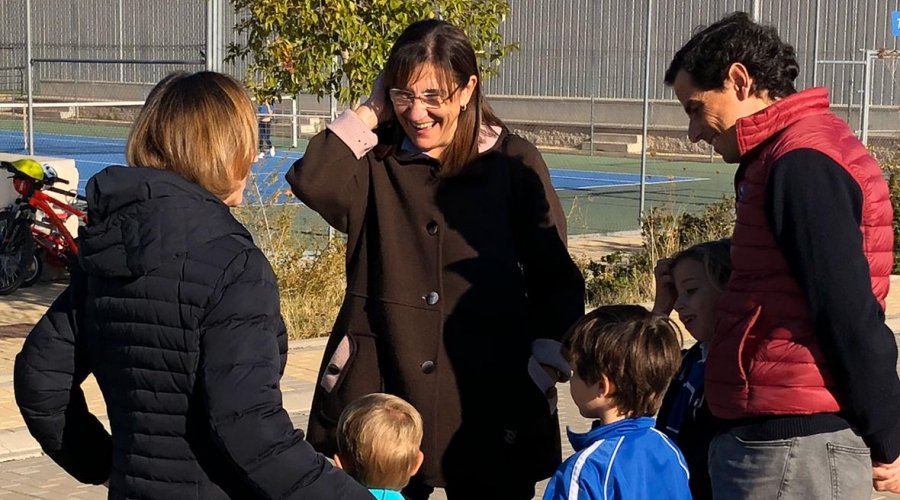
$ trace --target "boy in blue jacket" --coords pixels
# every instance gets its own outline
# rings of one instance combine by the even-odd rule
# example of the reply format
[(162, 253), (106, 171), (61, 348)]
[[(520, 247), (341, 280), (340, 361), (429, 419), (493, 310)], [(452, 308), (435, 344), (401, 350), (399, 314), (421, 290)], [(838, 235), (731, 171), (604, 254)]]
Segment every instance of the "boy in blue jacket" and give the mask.
[(689, 475), (683, 456), (669, 439), (654, 428), (653, 416), (659, 408), (668, 384), (680, 366), (680, 346), (678, 330), (667, 317), (656, 315), (639, 306), (605, 306), (592, 311), (576, 322), (563, 339), (563, 353), (574, 370), (569, 389), (582, 416), (595, 420), (589, 433), (578, 434), (568, 430), (569, 439), (576, 453), (565, 461), (551, 479), (543, 498), (547, 500), (565, 499), (592, 500), (628, 499), (681, 500), (691, 499), (688, 481)]

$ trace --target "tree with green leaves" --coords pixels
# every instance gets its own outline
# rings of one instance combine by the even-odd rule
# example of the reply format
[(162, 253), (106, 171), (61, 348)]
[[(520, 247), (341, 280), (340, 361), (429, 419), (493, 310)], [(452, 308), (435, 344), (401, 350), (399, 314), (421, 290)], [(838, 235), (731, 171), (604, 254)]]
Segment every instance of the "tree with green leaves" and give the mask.
[(386, 62), (392, 45), (406, 27), (415, 21), (432, 18), (440, 18), (463, 29), (469, 37), (481, 63), (483, 78), (496, 74), (500, 61), (519, 44), (505, 44), (498, 28), (511, 8), (506, 0), (231, 0), (240, 19), (235, 28), (246, 42), (229, 44), (227, 60), (249, 59), (245, 82), (253, 94), (262, 101), (300, 93), (308, 93), (322, 97), (332, 93), (341, 103), (353, 103), (370, 90), (372, 83)]

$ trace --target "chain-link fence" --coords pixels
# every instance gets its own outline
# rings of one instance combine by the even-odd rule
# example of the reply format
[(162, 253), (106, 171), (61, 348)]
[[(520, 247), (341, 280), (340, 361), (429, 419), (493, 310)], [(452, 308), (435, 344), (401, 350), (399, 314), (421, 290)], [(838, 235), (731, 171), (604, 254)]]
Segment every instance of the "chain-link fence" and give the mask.
[[(900, 0), (641, 0), (623, 3), (615, 0), (516, 0), (502, 29), (505, 40), (521, 46), (502, 63), (500, 74), (485, 83), (490, 103), (511, 129), (541, 147), (570, 218), (570, 233), (612, 232), (637, 229), (642, 187), (647, 208), (664, 205), (676, 210), (696, 210), (731, 193), (734, 166), (722, 163), (706, 144), (692, 144), (687, 138), (687, 119), (671, 90), (661, 80), (671, 57), (699, 26), (710, 24), (733, 11), (746, 10), (762, 23), (774, 25), (785, 40), (794, 45), (801, 67), (799, 89), (821, 84), (829, 88), (834, 112), (866, 139), (880, 160), (891, 160), (900, 136), (900, 88), (897, 84), (897, 59), (884, 57), (898, 47), (889, 25), (891, 11), (900, 9)], [(21, 151), (28, 146), (30, 119), (37, 134), (96, 136), (110, 130), (127, 130), (126, 103), (143, 101), (153, 84), (173, 70), (217, 67), (239, 78), (246, 66), (206, 60), (223, 54), (225, 45), (237, 39), (231, 28), (238, 17), (225, 0), (32, 0), (33, 100), (40, 105), (29, 116), (18, 103), (26, 102), (28, 66), (26, 41), (25, 0), (0, 0), (0, 99), (9, 102), (0, 111), (0, 149)], [(270, 135), (278, 154), (300, 156), (307, 138), (322, 129), (340, 107), (308, 95), (276, 102)], [(65, 104), (88, 101), (86, 107)]]
[[(663, 75), (673, 55), (700, 26), (708, 25), (735, 11), (747, 11), (761, 23), (775, 26), (784, 40), (794, 45), (801, 68), (798, 89), (824, 84), (830, 90), (834, 113), (846, 120), (884, 162), (898, 149), (900, 94), (895, 68), (898, 60), (878, 58), (877, 54), (899, 47), (890, 27), (890, 12), (900, 9), (898, 0), (803, 0), (792, 2), (769, 0), (657, 0), (623, 3), (612, 0), (570, 0), (563, 5), (543, 0), (518, 0), (502, 29), (506, 39), (522, 44), (503, 64), (501, 75), (486, 83), (492, 105), (512, 129), (542, 147), (550, 166), (560, 168), (560, 175), (603, 180), (559, 191), (570, 214), (570, 232), (610, 232), (639, 227), (641, 152), (646, 148), (646, 208), (657, 206), (694, 211), (732, 194), (735, 166), (722, 163), (706, 144), (692, 144), (687, 137), (687, 118), (671, 89), (663, 84)], [(649, 57), (649, 79), (646, 94), (644, 74)], [(645, 98), (647, 137), (643, 137)]]

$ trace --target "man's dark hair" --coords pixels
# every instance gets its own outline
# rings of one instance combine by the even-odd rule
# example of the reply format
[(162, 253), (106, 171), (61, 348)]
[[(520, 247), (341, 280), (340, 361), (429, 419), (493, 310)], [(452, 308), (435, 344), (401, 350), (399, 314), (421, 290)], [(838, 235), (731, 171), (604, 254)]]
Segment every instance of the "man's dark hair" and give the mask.
[(572, 326), (562, 340), (563, 353), (577, 377), (589, 385), (599, 382), (604, 375), (617, 386), (617, 390), (610, 398), (620, 412), (629, 417), (652, 416), (658, 411), (668, 385), (677, 372), (681, 361), (681, 336), (678, 329), (668, 317), (654, 314), (637, 305), (615, 305), (600, 307), (585, 315)]
[(745, 12), (736, 12), (694, 34), (690, 40), (676, 53), (665, 75), (665, 83), (672, 86), (679, 71), (685, 71), (691, 78), (694, 84), (702, 90), (722, 89), (732, 63), (742, 63), (755, 81), (749, 92), (756, 95), (766, 90), (771, 98), (783, 98), (796, 92), (794, 81), (799, 73), (799, 66), (796, 60), (794, 48), (780, 39), (775, 28), (756, 24)]

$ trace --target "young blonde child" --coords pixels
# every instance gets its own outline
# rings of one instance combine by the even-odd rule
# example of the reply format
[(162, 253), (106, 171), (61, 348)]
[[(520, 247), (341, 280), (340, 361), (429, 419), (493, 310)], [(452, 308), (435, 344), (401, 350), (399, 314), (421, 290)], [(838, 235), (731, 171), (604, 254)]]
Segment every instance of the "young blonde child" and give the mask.
[(653, 313), (639, 306), (620, 305), (601, 307), (589, 313), (576, 322), (563, 339), (563, 352), (573, 371), (570, 387), (572, 397), (583, 417), (595, 419), (591, 430), (581, 435), (568, 430), (568, 437), (576, 453), (565, 461), (551, 479), (543, 500), (571, 499), (690, 500), (687, 469), (682, 455), (668, 437), (654, 428), (653, 416), (659, 408), (663, 395), (679, 364), (680, 341), (677, 329), (669, 318)]
[(400, 492), (422, 465), (424, 456), (420, 449), (423, 436), (423, 422), (420, 415), (411, 404), (398, 397), (389, 394), (375, 393), (358, 399), (345, 408), (339, 419), (337, 430), (338, 453), (334, 456), (335, 464), (367, 488), (378, 500), (404, 500)]
[(657, 418), (657, 427), (677, 444), (686, 458), (691, 476), (690, 485), (694, 500), (712, 499), (707, 457), (710, 444), (715, 433), (712, 416), (706, 403), (704, 392), (704, 377), (707, 348), (714, 331), (714, 311), (716, 303), (725, 289), (731, 272), (729, 239), (695, 245), (669, 258), (660, 260), (656, 267), (657, 288), (654, 312), (668, 316), (674, 308), (680, 319), (697, 343), (683, 354), (681, 368), (667, 391)]

